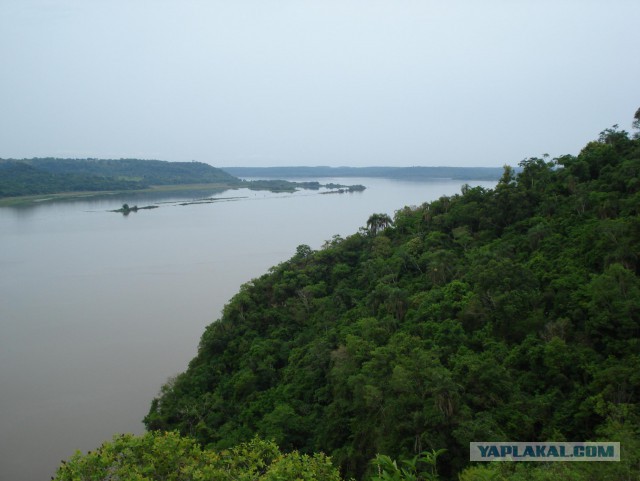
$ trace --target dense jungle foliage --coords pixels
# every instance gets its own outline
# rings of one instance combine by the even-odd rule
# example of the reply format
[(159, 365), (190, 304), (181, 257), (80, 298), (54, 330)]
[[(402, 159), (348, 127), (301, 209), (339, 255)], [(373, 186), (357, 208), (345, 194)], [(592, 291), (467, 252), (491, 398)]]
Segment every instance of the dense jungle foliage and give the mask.
[[(522, 161), (520, 174), (507, 167), (495, 189), (463, 187), (461, 194), (397, 211), (393, 219), (383, 214), (372, 215), (365, 228), (346, 238), (336, 236), (317, 251), (301, 245), (293, 257), (243, 286), (202, 336), (198, 353), (185, 372), (166, 383), (144, 421), (150, 430), (178, 430), (217, 450), (250, 440), (255, 435), (274, 440), (284, 451), (327, 452), (346, 476), (365, 477), (377, 452), (404, 459), (426, 450), (446, 449), (437, 462), (443, 479), (455, 479), (467, 467), (470, 441), (579, 441), (599, 439), (622, 442), (623, 463), (558, 463), (554, 466), (474, 466), (463, 473), (467, 479), (598, 479), (605, 468), (613, 471), (605, 479), (635, 479), (639, 472), (640, 314), (640, 140), (612, 127), (576, 154), (555, 159), (531, 158)], [(538, 471), (537, 477), (525, 477), (527, 471)]]

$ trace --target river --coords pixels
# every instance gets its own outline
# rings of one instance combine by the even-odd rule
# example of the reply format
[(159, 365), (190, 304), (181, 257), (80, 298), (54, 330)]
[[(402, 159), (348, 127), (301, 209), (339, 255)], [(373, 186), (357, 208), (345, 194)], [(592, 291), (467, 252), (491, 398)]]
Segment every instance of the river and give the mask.
[[(195, 353), (203, 328), (218, 317), (223, 307), (243, 283), (266, 272), (268, 268), (291, 257), (300, 243), (317, 249), (335, 234), (346, 236), (357, 231), (373, 212), (392, 214), (399, 208), (459, 193), (463, 181), (441, 180), (418, 182), (351, 178), (347, 179), (321, 179), (321, 183), (362, 184), (368, 187), (363, 193), (322, 195), (311, 190), (281, 195), (244, 189), (221, 192), (198, 192), (197, 197), (213, 197), (219, 200), (211, 203), (180, 205), (197, 194), (163, 194), (159, 196), (111, 195), (0, 209), (0, 480), (25, 481), (50, 478), (61, 461), (77, 450), (88, 451), (119, 432), (143, 433), (142, 421), (151, 401), (167, 378), (184, 370)], [(153, 204), (159, 207), (124, 215), (112, 212), (125, 202), (140, 206)], [(467, 181), (472, 186), (494, 187), (495, 182)]]

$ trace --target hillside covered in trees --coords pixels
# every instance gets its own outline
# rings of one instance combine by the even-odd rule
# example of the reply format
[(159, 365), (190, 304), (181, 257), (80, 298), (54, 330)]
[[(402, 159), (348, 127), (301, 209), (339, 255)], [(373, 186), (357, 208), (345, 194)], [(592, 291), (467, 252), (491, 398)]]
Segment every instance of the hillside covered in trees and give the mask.
[[(292, 258), (245, 285), (201, 337), (198, 353), (185, 372), (167, 382), (144, 420), (149, 430), (177, 430), (214, 449), (228, 448), (258, 436), (274, 440), (284, 451), (326, 452), (346, 477), (364, 478), (377, 452), (404, 459), (426, 450), (446, 449), (437, 463), (443, 479), (473, 479), (634, 479), (638, 476), (640, 368), (640, 140), (612, 127), (578, 153), (556, 159), (532, 158), (522, 161), (518, 175), (508, 166), (495, 189), (463, 187), (461, 194), (398, 210), (393, 219), (383, 214), (372, 215), (366, 227), (346, 238), (335, 236), (317, 252), (302, 244)], [(622, 442), (622, 463), (506, 463), (501, 466), (468, 466), (470, 441), (581, 441), (597, 439)]]
[(12, 159), (0, 159), (0, 197), (47, 194), (65, 192), (125, 190), (136, 190), (156, 186), (212, 183), (230, 185), (238, 185), (241, 181), (235, 177), (219, 169), (207, 164), (198, 162), (171, 162), (155, 160), (125, 159), (79, 159), (35, 158), (18, 160)]
[(37, 158), (20, 160), (8, 159), (0, 159), (0, 198), (88, 192), (126, 191), (141, 190), (157, 187), (172, 188), (191, 185), (200, 186), (205, 185), (231, 189), (244, 188), (276, 192), (293, 192), (300, 189), (315, 190), (326, 188), (331, 193), (358, 192), (365, 190), (366, 186), (358, 185), (321, 184), (317, 181), (295, 182), (270, 178), (265, 180), (242, 180), (222, 170), (205, 163), (195, 162), (171, 162), (155, 160), (125, 159), (75, 159)]

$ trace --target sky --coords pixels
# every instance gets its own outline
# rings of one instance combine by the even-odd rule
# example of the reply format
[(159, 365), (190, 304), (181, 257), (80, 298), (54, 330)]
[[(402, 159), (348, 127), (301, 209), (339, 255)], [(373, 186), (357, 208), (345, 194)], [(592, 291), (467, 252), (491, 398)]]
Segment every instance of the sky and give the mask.
[(383, 0), (0, 0), (0, 158), (62, 157), (67, 158), (134, 158), (206, 162), (218, 167), (308, 165), (355, 166), (503, 166), (534, 156), (574, 154), (603, 130), (615, 124), (630, 132), (634, 111), (640, 106), (640, 1), (634, 0)]

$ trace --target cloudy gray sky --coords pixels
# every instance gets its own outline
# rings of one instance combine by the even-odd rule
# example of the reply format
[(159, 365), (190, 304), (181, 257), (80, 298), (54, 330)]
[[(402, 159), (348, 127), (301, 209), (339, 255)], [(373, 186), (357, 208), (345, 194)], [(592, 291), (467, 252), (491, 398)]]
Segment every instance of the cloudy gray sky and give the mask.
[(640, 101), (640, 1), (634, 0), (440, 0), (0, 0), (0, 158), (37, 156), (114, 158), (127, 157), (204, 161), (219, 166), (296, 165), (464, 165), (501, 166), (534, 155), (575, 153), (605, 128), (617, 123), (627, 131)]

